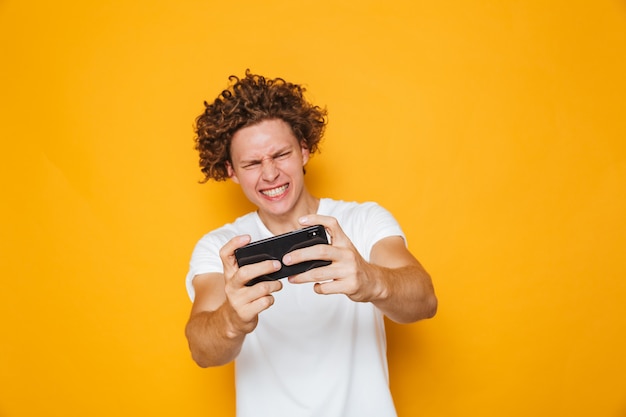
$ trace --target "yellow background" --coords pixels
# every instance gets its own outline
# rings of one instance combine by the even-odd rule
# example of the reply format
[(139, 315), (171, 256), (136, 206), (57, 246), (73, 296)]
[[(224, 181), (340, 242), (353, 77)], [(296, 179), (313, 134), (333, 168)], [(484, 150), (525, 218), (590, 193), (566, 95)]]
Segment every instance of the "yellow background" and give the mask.
[(152, 1), (61, 2), (0, 0), (0, 112), (1, 162), (0, 416), (234, 416), (232, 366), (202, 370), (191, 362), (182, 330), (190, 307), (183, 281), (192, 247), (201, 235), (251, 209), (233, 183), (201, 185), (191, 126), (205, 99), (212, 100), (226, 85), (227, 75), (251, 71), (306, 84), (311, 100), (328, 107), (330, 123), (321, 153), (314, 157), (306, 174), (316, 195), (352, 200), (376, 200), (393, 212), (404, 227), (412, 250), (433, 275), (441, 307), (436, 319), (407, 326), (389, 325), (391, 385), (400, 416), (626, 416), (626, 4), (622, 1), (300, 1)]

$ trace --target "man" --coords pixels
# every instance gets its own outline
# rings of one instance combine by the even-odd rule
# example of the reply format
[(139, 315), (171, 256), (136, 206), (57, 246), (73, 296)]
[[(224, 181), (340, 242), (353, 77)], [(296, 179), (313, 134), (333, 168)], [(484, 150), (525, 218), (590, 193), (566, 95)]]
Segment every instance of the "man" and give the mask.
[[(201, 367), (218, 366), (236, 360), (237, 415), (241, 417), (262, 416), (384, 417), (396, 415), (389, 388), (383, 315), (399, 323), (408, 323), (434, 316), (437, 303), (430, 277), (406, 247), (403, 232), (391, 214), (375, 203), (351, 203), (316, 197), (309, 193), (304, 180), (306, 163), (317, 149), (326, 125), (326, 111), (309, 103), (304, 97), (304, 88), (278, 78), (270, 79), (246, 71), (245, 78), (230, 76), (231, 84), (197, 119), (196, 144), (205, 181), (232, 179), (258, 209), (205, 235), (194, 248), (187, 278), (187, 287), (193, 304), (186, 331), (192, 357)], [(281, 262), (268, 260), (238, 268), (234, 251), (250, 242), (315, 224), (323, 224), (330, 238), (330, 245), (317, 245), (291, 252), (282, 261), (288, 265), (310, 260), (326, 260), (332, 263), (279, 281), (264, 281), (251, 286), (244, 285), (252, 279), (281, 269)]]

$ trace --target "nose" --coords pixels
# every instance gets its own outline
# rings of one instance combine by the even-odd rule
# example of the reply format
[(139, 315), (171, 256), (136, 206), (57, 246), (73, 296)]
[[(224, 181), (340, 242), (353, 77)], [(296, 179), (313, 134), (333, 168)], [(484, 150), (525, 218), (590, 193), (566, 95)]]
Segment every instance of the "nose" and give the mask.
[(269, 158), (262, 161), (262, 179), (268, 182), (274, 181), (279, 175), (279, 171), (276, 166), (276, 164), (273, 158)]

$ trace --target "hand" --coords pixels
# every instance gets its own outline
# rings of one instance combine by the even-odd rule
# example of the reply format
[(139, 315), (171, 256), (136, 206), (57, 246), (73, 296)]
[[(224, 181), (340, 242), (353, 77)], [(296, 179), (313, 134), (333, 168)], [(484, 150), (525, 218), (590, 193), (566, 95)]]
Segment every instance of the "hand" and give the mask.
[(315, 215), (309, 215), (299, 219), (302, 225), (322, 224), (330, 236), (331, 244), (325, 245), (321, 244), (297, 250), (285, 255), (282, 262), (286, 265), (299, 263), (304, 261), (321, 259), (331, 261), (331, 265), (312, 269), (296, 276), (289, 277), (289, 282), (296, 283), (315, 282), (314, 289), (317, 294), (344, 294), (354, 301), (372, 301), (378, 298), (383, 290), (376, 277), (376, 267), (364, 260), (340, 226), (335, 218), (327, 216)]
[(277, 271), (281, 268), (281, 262), (269, 260), (244, 266), (238, 267), (234, 253), (235, 249), (243, 246), (250, 242), (250, 236), (242, 235), (232, 239), (221, 248), (220, 255), (224, 269), (226, 303), (231, 309), (229, 316), (230, 330), (233, 335), (250, 333), (257, 326), (259, 313), (270, 307), (275, 302), (272, 293), (282, 289), (282, 281), (264, 281), (249, 287), (244, 285), (253, 278)]

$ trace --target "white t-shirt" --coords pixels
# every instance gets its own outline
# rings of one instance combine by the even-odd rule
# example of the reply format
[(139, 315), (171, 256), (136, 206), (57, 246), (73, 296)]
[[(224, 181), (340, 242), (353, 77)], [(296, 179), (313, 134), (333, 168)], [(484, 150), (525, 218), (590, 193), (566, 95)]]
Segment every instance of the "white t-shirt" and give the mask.
[[(260, 314), (257, 328), (246, 337), (236, 363), (237, 417), (391, 417), (396, 415), (388, 384), (385, 329), (382, 313), (371, 303), (357, 303), (342, 295), (319, 295), (314, 292), (311, 284), (291, 284), (285, 280), (282, 290), (274, 294), (275, 304)], [(321, 198), (318, 214), (335, 217), (363, 258), (368, 261), (371, 249), (376, 242), (388, 236), (404, 236), (400, 226), (390, 213), (376, 203), (353, 203)], [(225, 243), (236, 235), (249, 234), (254, 241), (272, 236), (255, 211), (203, 236), (194, 248), (186, 281), (190, 299), (195, 298), (191, 279), (198, 274), (224, 271), (218, 252)]]

